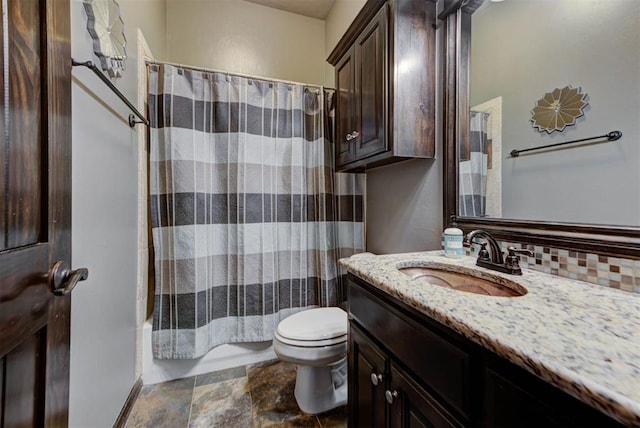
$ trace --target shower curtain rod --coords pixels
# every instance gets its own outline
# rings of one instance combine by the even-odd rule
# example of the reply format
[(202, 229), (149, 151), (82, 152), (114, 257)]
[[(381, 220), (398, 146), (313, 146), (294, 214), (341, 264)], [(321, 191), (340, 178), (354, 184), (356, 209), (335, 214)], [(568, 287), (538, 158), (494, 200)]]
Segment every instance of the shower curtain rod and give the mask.
[(225, 71), (194, 66), (166, 61), (150, 60), (144, 59), (147, 66), (152, 64), (159, 65), (169, 65), (181, 68), (187, 68), (199, 71), (215, 73), (220, 73), (228, 75), (233, 75), (250, 79), (271, 82), (276, 82), (297, 85), (302, 85), (321, 89), (326, 88), (321, 85), (298, 82), (252, 75), (241, 73)]

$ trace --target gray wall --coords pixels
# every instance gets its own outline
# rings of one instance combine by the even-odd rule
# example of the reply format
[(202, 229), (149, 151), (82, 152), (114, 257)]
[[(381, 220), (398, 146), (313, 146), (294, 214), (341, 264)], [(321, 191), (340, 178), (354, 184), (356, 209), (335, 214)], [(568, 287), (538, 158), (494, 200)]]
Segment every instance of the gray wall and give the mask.
[(433, 250), (441, 248), (442, 224), (442, 171), (441, 150), (438, 146), (438, 160), (413, 160), (372, 170), (367, 172), (367, 194), (366, 205), (367, 225), (366, 229), (367, 251), (378, 254)]
[[(135, 367), (137, 234), (137, 132), (144, 132), (146, 128), (138, 126), (134, 131), (125, 123), (129, 111), (90, 70), (75, 68), (73, 72), (72, 93), (72, 182), (72, 251), (73, 265), (89, 267), (90, 277), (75, 289), (72, 298), (71, 333), (70, 427), (111, 426), (118, 415), (136, 379)], [(163, 58), (166, 51), (166, 0), (119, 0), (126, 29), (128, 59), (124, 76), (113, 83), (135, 104), (137, 89), (136, 31), (140, 27), (156, 56)], [(72, 56), (78, 60), (98, 60), (92, 54), (92, 45), (86, 29), (86, 17), (81, 0), (71, 0), (72, 38)]]
[[(508, 218), (631, 225), (640, 225), (640, 28), (640, 2), (636, 0), (510, 0), (499, 3), (487, 2), (473, 16), (471, 106), (476, 105), (498, 96), (503, 96), (503, 166), (502, 171), (503, 217)], [(545, 93), (569, 85), (582, 88), (589, 96), (585, 114), (563, 132), (541, 133), (531, 126), (530, 111)], [(507, 156), (513, 148), (526, 148), (605, 134), (618, 129), (625, 135), (617, 142), (513, 158)]]

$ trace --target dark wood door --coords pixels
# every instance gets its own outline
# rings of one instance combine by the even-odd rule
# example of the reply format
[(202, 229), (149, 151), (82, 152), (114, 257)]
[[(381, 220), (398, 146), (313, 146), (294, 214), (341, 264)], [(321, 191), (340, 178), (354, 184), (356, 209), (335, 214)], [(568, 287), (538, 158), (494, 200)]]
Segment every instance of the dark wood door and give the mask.
[[(70, 296), (55, 296), (50, 289), (48, 274), (51, 266), (59, 260), (70, 264), (71, 128), (70, 4), (69, 0), (8, 0), (2, 2), (0, 73), (1, 106), (0, 129), (2, 144), (0, 151), (0, 185), (2, 192), (0, 199), (0, 426), (66, 426), (68, 412)], [(63, 286), (70, 272), (60, 270), (55, 281)]]
[(387, 150), (386, 125), (387, 98), (385, 97), (387, 81), (387, 57), (388, 7), (386, 3), (363, 31), (355, 42), (356, 70), (356, 105), (357, 135), (355, 139), (355, 155), (358, 160), (383, 152)]
[(463, 426), (450, 417), (447, 412), (416, 383), (406, 374), (392, 363), (389, 388), (385, 393), (385, 397), (388, 403), (389, 409), (389, 426), (401, 428), (450, 427)]
[(336, 66), (336, 94), (337, 98), (336, 111), (336, 140), (335, 144), (336, 152), (336, 166), (346, 165), (355, 159), (355, 148), (352, 134), (355, 129), (355, 72), (355, 58), (353, 48), (342, 57)]
[(486, 420), (489, 426), (502, 427), (518, 426), (527, 427), (555, 427), (570, 426), (569, 421), (560, 418), (554, 408), (541, 401), (537, 397), (498, 373), (490, 369), (486, 369), (486, 385), (484, 410), (486, 415)]
[(363, 333), (351, 323), (349, 333), (349, 373), (348, 377), (349, 383), (349, 426), (354, 427), (385, 427), (385, 402), (384, 393), (387, 379), (385, 354)]

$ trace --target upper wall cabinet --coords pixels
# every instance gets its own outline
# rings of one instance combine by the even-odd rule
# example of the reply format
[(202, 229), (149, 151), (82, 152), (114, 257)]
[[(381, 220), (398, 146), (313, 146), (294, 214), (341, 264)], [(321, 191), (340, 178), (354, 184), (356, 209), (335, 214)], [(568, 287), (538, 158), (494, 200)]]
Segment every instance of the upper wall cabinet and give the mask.
[(435, 35), (436, 3), (430, 0), (369, 0), (358, 15), (327, 60), (335, 67), (336, 97), (336, 170), (346, 172), (355, 172), (411, 158), (433, 158), (435, 153)]

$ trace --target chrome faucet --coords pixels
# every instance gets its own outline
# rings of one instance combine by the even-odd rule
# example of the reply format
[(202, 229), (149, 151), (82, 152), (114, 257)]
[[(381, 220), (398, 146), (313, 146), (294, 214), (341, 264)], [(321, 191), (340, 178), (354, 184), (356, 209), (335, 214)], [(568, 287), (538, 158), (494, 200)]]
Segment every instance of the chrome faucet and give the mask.
[[(534, 256), (533, 251), (526, 249), (518, 249), (514, 247), (508, 247), (508, 254), (506, 260), (503, 256), (503, 253), (499, 244), (495, 238), (488, 232), (481, 229), (470, 231), (464, 238), (463, 243), (464, 247), (469, 247), (473, 244), (480, 245), (481, 249), (478, 254), (476, 265), (509, 274), (522, 275), (522, 271), (519, 265), (519, 259), (517, 254), (521, 254)], [(477, 242), (473, 240), (477, 237), (483, 239), (487, 242)], [(488, 245), (491, 251), (489, 252), (486, 247)]]

